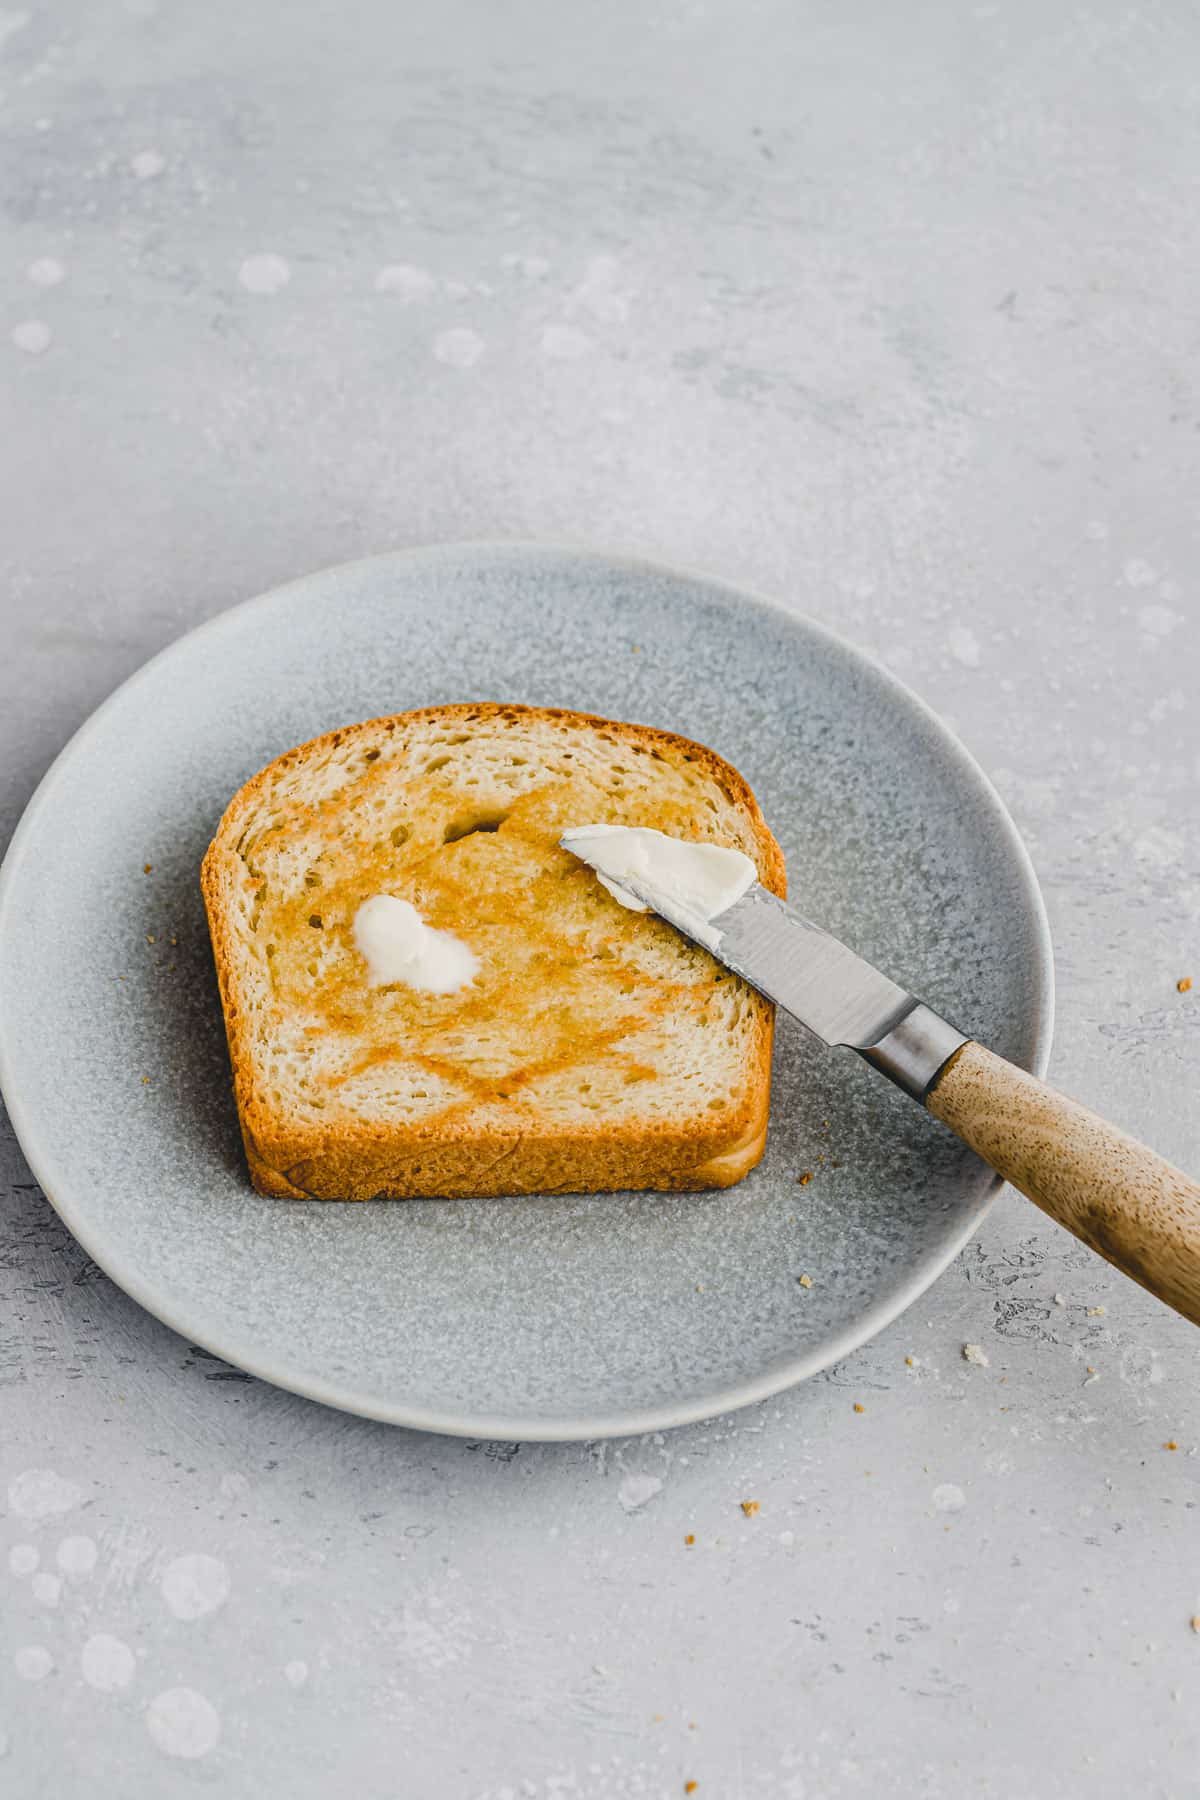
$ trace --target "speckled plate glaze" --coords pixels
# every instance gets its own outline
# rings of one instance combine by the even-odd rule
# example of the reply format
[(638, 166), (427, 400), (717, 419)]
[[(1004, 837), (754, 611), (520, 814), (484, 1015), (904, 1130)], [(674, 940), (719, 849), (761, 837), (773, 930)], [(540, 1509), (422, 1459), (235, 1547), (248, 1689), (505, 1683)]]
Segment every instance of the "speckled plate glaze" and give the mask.
[(784, 849), (797, 902), (954, 1020), (1023, 1065), (1044, 1070), (1051, 1027), (1052, 964), (1042, 903), (1028, 859), (999, 799), (965, 752), (922, 703), (883, 670), (814, 623), (710, 580), (631, 561), (544, 547), (466, 545), (399, 554), (321, 572), (234, 609), (167, 649), (117, 692), (66, 747), (27, 810), (0, 875), (0, 1082), (32, 1171), (83, 1248), (134, 1298), (186, 1337), (260, 1377), (334, 1405), (407, 1426), (492, 1438), (565, 1439), (656, 1430), (769, 1396), (842, 1357), (909, 1306), (964, 1245), (1000, 1184), (947, 1134), (848, 1054), (830, 1054), (781, 1021), (768, 1155), (743, 1185), (712, 1196), (622, 1195), (351, 1205), (267, 1201), (252, 1192), (243, 1165), (197, 874), (202, 853), (233, 790), (281, 750), (338, 724), (420, 705), (484, 697), (563, 705), (666, 727), (712, 744), (748, 776)]

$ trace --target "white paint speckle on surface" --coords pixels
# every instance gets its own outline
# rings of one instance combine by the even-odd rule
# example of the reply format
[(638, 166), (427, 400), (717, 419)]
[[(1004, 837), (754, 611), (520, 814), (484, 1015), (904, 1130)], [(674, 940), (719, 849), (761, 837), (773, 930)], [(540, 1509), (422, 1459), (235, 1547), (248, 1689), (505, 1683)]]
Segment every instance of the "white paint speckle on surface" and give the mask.
[(34, 1682), (44, 1679), (54, 1667), (53, 1657), (45, 1647), (38, 1645), (20, 1647), (15, 1653), (13, 1660), (17, 1675), (23, 1680)]
[(31, 14), (24, 10), (0, 10), (0, 51), (2, 51), (8, 40), (13, 36), (27, 27), (31, 19)]
[(85, 1576), (95, 1568), (98, 1556), (98, 1549), (95, 1540), (82, 1534), (66, 1537), (59, 1545), (56, 1554), (57, 1566), (65, 1576)]
[(65, 278), (66, 272), (65, 266), (57, 259), (50, 257), (40, 257), (30, 263), (27, 269), (27, 277), (34, 285), (44, 288), (52, 288), (61, 284)]
[(948, 639), (949, 648), (953, 657), (962, 665), (969, 668), (978, 668), (981, 658), (981, 646), (974, 632), (967, 626), (959, 624), (951, 628)]
[(282, 256), (271, 252), (265, 252), (252, 255), (244, 259), (239, 268), (238, 279), (244, 290), (256, 295), (273, 295), (287, 286), (291, 278), (291, 268)]
[(424, 268), (407, 264), (392, 264), (381, 268), (375, 277), (374, 286), (376, 292), (390, 294), (406, 304), (427, 299), (436, 291), (436, 278)]
[(590, 258), (582, 279), (572, 291), (569, 304), (574, 308), (585, 310), (598, 320), (615, 323), (625, 322), (630, 315), (632, 294), (623, 284), (620, 264), (614, 256), (603, 254)]
[(40, 1603), (49, 1607), (57, 1606), (62, 1590), (62, 1578), (45, 1570), (33, 1575), (31, 1586), (34, 1596)]
[(123, 1689), (130, 1685), (136, 1672), (136, 1659), (132, 1650), (121, 1640), (107, 1633), (97, 1633), (88, 1638), (81, 1651), (80, 1666), (83, 1679), (92, 1688), (102, 1692), (110, 1692)]
[(661, 1478), (643, 1472), (632, 1472), (625, 1475), (620, 1484), (618, 1491), (618, 1500), (625, 1511), (630, 1512), (643, 1506), (662, 1490), (663, 1482)]
[(571, 360), (587, 355), (593, 348), (593, 341), (587, 334), (570, 325), (558, 324), (549, 324), (542, 330), (541, 347), (543, 354), (554, 359)]
[(135, 154), (130, 160), (130, 169), (138, 181), (146, 181), (155, 179), (163, 173), (166, 167), (166, 160), (158, 150), (150, 148)]
[(1156, 569), (1144, 559), (1137, 557), (1125, 560), (1122, 571), (1126, 584), (1132, 588), (1137, 589), (1153, 584), (1158, 578)]
[(220, 1717), (212, 1703), (202, 1694), (189, 1687), (181, 1686), (163, 1691), (149, 1703), (145, 1716), (147, 1730), (158, 1748), (168, 1756), (193, 1761), (206, 1755), (216, 1746), (220, 1736)]
[(540, 255), (525, 255), (517, 253), (507, 253), (501, 258), (502, 265), (529, 280), (540, 280), (548, 274), (551, 265), (548, 259)]
[(1181, 616), (1170, 607), (1160, 603), (1151, 603), (1140, 608), (1137, 615), (1138, 623), (1143, 632), (1156, 639), (1168, 636), (1183, 622)]
[(44, 320), (30, 319), (18, 323), (12, 330), (11, 335), (12, 342), (20, 350), (30, 355), (39, 355), (45, 352), (51, 344), (53, 335), (50, 327)]
[(166, 1566), (161, 1577), (161, 1590), (166, 1604), (175, 1617), (184, 1620), (193, 1620), (216, 1611), (229, 1598), (230, 1582), (227, 1567), (221, 1559), (202, 1553), (181, 1555)]
[(66, 1513), (77, 1507), (82, 1499), (82, 1491), (74, 1482), (49, 1469), (29, 1469), (19, 1474), (10, 1481), (8, 1489), (8, 1504), (10, 1512), (20, 1519), (35, 1521)]
[(1133, 855), (1137, 862), (1160, 871), (1167, 871), (1177, 866), (1183, 858), (1187, 845), (1183, 834), (1168, 827), (1154, 825), (1138, 836), (1133, 843)]
[(290, 1686), (297, 1689), (302, 1687), (307, 1683), (309, 1676), (309, 1666), (305, 1660), (297, 1659), (288, 1662), (283, 1669), (284, 1677)]
[(462, 370), (470, 369), (481, 359), (485, 349), (484, 340), (470, 327), (454, 327), (441, 332), (434, 341), (433, 354), (438, 361), (450, 367)]
[(30, 1575), (38, 1568), (40, 1557), (37, 1547), (31, 1544), (23, 1543), (12, 1546), (8, 1553), (8, 1567), (13, 1576), (22, 1577)]
[(966, 1504), (966, 1498), (963, 1489), (956, 1484), (944, 1483), (935, 1487), (932, 1496), (932, 1502), (935, 1510), (941, 1512), (950, 1512), (962, 1510)]

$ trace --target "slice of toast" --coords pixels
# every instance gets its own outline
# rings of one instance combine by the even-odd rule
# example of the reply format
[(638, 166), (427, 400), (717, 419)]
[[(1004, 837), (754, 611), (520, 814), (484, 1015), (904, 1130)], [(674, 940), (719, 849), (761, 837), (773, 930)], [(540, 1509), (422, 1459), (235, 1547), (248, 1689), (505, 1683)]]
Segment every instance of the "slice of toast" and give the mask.
[[(565, 711), (481, 703), (431, 708), (339, 729), (280, 756), (234, 796), (204, 860), (202, 876), (247, 1158), (255, 1186), (266, 1195), (336, 1199), (722, 1187), (739, 1180), (761, 1157), (767, 1125), (773, 1020), (771, 1005), (656, 918), (625, 909), (556, 841), (566, 827), (597, 822), (643, 825), (744, 850), (774, 893), (785, 894), (784, 860), (743, 777), (710, 750), (668, 733)], [(477, 979), (447, 995), (372, 984), (353, 932), (357, 910), (368, 898), (387, 893), (410, 902), (430, 927), (453, 932), (479, 959)]]

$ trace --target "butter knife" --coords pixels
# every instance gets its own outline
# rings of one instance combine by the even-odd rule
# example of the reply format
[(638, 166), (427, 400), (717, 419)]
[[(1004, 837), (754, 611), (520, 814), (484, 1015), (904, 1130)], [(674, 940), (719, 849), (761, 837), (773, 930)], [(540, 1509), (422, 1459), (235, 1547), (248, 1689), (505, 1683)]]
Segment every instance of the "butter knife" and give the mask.
[[(793, 1016), (828, 1047), (852, 1049), (950, 1129), (1005, 1179), (1102, 1257), (1189, 1319), (1200, 1325), (1200, 1184), (1110, 1123), (968, 1037), (837, 939), (757, 883), (717, 915), (702, 920), (645, 880), (621, 874), (623, 889)], [(565, 843), (585, 864), (597, 867), (584, 847)]]

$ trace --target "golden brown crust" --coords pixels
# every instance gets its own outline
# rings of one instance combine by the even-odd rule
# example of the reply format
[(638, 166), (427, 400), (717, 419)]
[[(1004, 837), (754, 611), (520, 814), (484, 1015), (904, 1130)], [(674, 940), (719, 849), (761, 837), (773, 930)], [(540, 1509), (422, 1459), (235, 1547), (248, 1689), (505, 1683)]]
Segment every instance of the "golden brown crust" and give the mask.
[(675, 734), (571, 711), (486, 703), (427, 708), (342, 728), (287, 751), (246, 783), (233, 798), (203, 861), (201, 877), (227, 1031), (237, 1102), (252, 1180), (260, 1192), (280, 1197), (395, 1198), (435, 1195), (492, 1195), (547, 1191), (600, 1191), (631, 1188), (690, 1189), (732, 1185), (757, 1163), (765, 1146), (774, 1010), (756, 995), (743, 1100), (710, 1126), (682, 1131), (674, 1120), (642, 1120), (633, 1134), (624, 1122), (539, 1119), (536, 1132), (507, 1131), (438, 1114), (428, 1124), (360, 1119), (320, 1125), (279, 1116), (255, 1078), (232, 919), (233, 876), (241, 827), (281, 775), (327, 750), (352, 748), (356, 739), (432, 724), (550, 723), (620, 733), (623, 741), (664, 757), (694, 764), (717, 785), (751, 829), (761, 882), (783, 898), (787, 877), (781, 852), (744, 777), (716, 753)]

